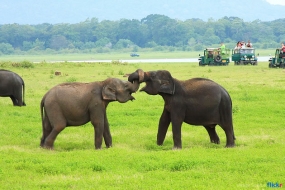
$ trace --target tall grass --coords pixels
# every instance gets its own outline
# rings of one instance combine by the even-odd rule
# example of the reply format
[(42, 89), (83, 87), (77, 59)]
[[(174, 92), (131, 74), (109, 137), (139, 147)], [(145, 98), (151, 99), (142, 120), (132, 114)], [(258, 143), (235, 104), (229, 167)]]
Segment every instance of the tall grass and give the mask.
[[(261, 63), (257, 66), (235, 66), (231, 65), (222, 67), (199, 67), (197, 63), (140, 63), (136, 64), (84, 63), (40, 63), (28, 68), (7, 66), (3, 67), (18, 73), (26, 82), (26, 107), (12, 107), (12, 101), (8, 98), (0, 97), (0, 167), (0, 189), (218, 189), (267, 189), (267, 182), (280, 183), (285, 183), (284, 165), (285, 161), (284, 118), (285, 103), (283, 98), (285, 89), (285, 69), (268, 69), (268, 63)], [(105, 80), (108, 76), (128, 80), (122, 76), (139, 68), (146, 71), (164, 69), (169, 70), (174, 78), (183, 80), (195, 77), (204, 77), (214, 80), (226, 88), (232, 97), (234, 127), (236, 139), (236, 148), (224, 148), (226, 141), (225, 135), (221, 127), (216, 128), (221, 140), (221, 145), (211, 144), (206, 130), (202, 127), (183, 124), (182, 131), (183, 150), (172, 151), (173, 142), (170, 126), (163, 146), (156, 146), (156, 137), (158, 121), (163, 107), (163, 101), (160, 96), (151, 96), (141, 92), (134, 93), (135, 101), (122, 104), (115, 102), (109, 104), (107, 112), (113, 139), (113, 147), (109, 149), (104, 148), (98, 151), (94, 150), (94, 130), (90, 123), (83, 126), (66, 128), (57, 137), (53, 151), (43, 149), (39, 147), (40, 139), (42, 133), (39, 104), (42, 97), (50, 88), (57, 84), (65, 82), (87, 82)], [(53, 71), (61, 71), (61, 75), (55, 76)]]

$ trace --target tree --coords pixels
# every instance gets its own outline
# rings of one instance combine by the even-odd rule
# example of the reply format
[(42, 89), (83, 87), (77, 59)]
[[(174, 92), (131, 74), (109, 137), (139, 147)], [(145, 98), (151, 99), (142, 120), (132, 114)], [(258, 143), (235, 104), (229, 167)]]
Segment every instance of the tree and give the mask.
[(227, 43), (235, 43), (242, 40), (245, 41), (250, 40), (261, 48), (274, 47), (285, 41), (284, 35), (285, 31), (285, 19), (264, 22), (257, 20), (250, 22), (246, 22), (237, 17), (226, 17), (216, 20), (210, 18), (206, 21), (196, 18), (189, 19), (184, 21), (170, 18), (168, 16), (156, 14), (151, 14), (140, 20), (132, 19), (122, 19), (119, 21), (104, 20), (99, 22), (97, 18), (89, 18), (82, 22), (73, 24), (66, 23), (58, 24), (50, 24), (46, 23), (35, 25), (30, 25), (8, 24), (0, 25), (0, 42), (2, 46), (1, 52), (10, 54), (15, 52), (32, 50), (37, 51), (44, 50), (49, 52), (66, 48), (80, 50), (95, 49), (103, 52), (110, 51), (111, 48), (119, 49), (124, 48), (134, 48), (134, 50), (145, 47), (152, 48), (156, 50), (165, 50), (170, 48), (172, 50), (181, 49), (185, 50), (188, 46), (197, 49), (219, 43), (223, 41)]
[(49, 48), (57, 50), (66, 48), (68, 47), (70, 43), (66, 38), (65, 36), (59, 35), (54, 35), (56, 36), (52, 36), (49, 42), (48, 48), (49, 46)]
[(117, 49), (129, 48), (133, 46), (134, 44), (134, 43), (127, 39), (121, 39), (115, 44), (114, 48)]
[(14, 49), (12, 45), (8, 43), (0, 43), (0, 52), (2, 52), (4, 54), (12, 54), (14, 51)]
[(145, 44), (147, 36), (145, 35), (144, 31), (144, 27), (139, 20), (133, 19), (132, 20), (122, 19), (119, 23), (118, 30), (117, 39), (128, 39), (137, 45), (142, 47)]
[(107, 47), (111, 48), (112, 46), (112, 45), (109, 39), (105, 37), (103, 38), (102, 38), (96, 41), (95, 43), (96, 47)]
[(109, 39), (112, 44), (118, 43), (117, 42), (117, 32), (119, 27), (119, 23), (120, 22), (116, 21), (102, 20), (99, 25), (93, 30), (92, 35), (98, 40), (105, 38)]

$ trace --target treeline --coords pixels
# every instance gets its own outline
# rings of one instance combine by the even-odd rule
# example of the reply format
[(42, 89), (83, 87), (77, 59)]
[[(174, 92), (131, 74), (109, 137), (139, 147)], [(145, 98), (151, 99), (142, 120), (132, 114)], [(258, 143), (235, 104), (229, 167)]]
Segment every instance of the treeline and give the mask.
[(281, 42), (285, 42), (285, 19), (280, 19), (268, 22), (257, 20), (250, 22), (246, 22), (237, 17), (224, 17), (218, 20), (210, 19), (207, 22), (197, 18), (189, 19), (184, 21), (173, 19), (163, 15), (152, 14), (140, 20), (132, 19), (133, 20), (123, 19), (116, 21), (104, 20), (99, 22), (97, 18), (88, 19), (83, 22), (72, 24), (65, 23), (59, 24), (50, 24), (46, 23), (35, 25), (28, 25), (10, 24), (0, 25), (0, 54), (10, 54), (43, 52), (98, 52), (98, 53), (121, 49), (127, 49), (135, 52), (140, 50), (140, 48), (150, 48), (155, 51), (165, 50), (165, 47), (171, 51), (180, 50), (186, 51), (201, 50), (206, 47), (214, 44), (218, 44), (222, 41), (233, 48), (237, 41), (244, 40), (244, 41), (251, 40), (255, 48), (262, 48), (262, 49), (279, 47)]

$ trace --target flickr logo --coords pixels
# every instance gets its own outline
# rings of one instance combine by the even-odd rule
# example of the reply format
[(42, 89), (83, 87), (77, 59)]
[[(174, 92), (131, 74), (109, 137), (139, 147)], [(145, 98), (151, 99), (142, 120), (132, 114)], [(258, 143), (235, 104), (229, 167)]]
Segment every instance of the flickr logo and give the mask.
[(281, 188), (284, 186), (282, 184), (275, 182), (277, 183), (269, 182), (267, 183), (267, 187), (274, 188)]

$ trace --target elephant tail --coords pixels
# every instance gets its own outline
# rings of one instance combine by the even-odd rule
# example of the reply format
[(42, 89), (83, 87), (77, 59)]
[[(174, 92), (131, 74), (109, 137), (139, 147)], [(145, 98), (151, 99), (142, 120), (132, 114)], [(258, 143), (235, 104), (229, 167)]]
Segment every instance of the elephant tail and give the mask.
[(43, 114), (44, 104), (46, 94), (42, 99), (40, 105), (40, 110), (41, 116), (42, 126), (44, 129), (44, 112)]
[(25, 99), (25, 84), (22, 78), (23, 93), (23, 106), (26, 106)]

